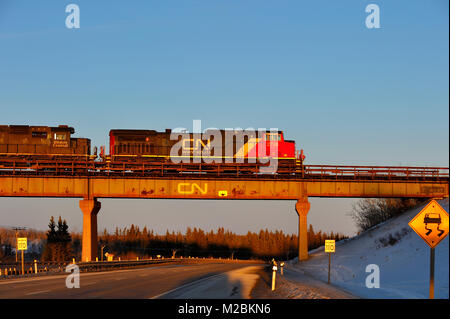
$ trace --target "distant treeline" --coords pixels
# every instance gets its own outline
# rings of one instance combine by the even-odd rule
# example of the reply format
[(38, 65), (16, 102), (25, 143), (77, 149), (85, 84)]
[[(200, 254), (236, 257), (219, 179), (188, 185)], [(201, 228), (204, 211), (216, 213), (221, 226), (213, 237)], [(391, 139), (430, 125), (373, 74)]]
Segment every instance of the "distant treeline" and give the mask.
[[(298, 242), (297, 235), (286, 234), (281, 231), (260, 230), (259, 233), (249, 232), (245, 235), (239, 235), (220, 227), (215, 231), (206, 232), (198, 228), (187, 228), (185, 233), (168, 231), (163, 235), (155, 234), (153, 230), (149, 230), (145, 227), (141, 230), (138, 226), (132, 225), (130, 227), (121, 229), (117, 228), (112, 235), (105, 230), (99, 238), (100, 245), (105, 247), (105, 251), (124, 258), (146, 257), (158, 255), (169, 257), (173, 256), (180, 257), (214, 257), (248, 259), (289, 259), (298, 255)], [(347, 238), (344, 234), (326, 233), (321, 231), (315, 232), (311, 224), (308, 231), (308, 245), (310, 250), (323, 245), (326, 238), (338, 240)]]
[[(244, 235), (239, 235), (223, 228), (207, 232), (199, 228), (188, 228), (184, 234), (180, 232), (168, 231), (163, 235), (157, 234), (152, 230), (134, 225), (129, 227), (117, 228), (114, 233), (109, 233), (105, 230), (99, 234), (99, 259), (102, 245), (104, 246), (103, 253), (107, 252), (123, 259), (147, 258), (159, 255), (166, 257), (181, 257), (212, 257), (250, 259), (291, 259), (298, 255), (298, 242), (297, 235), (283, 233), (283, 231), (270, 231), (266, 229), (258, 232), (249, 232)], [(68, 261), (75, 257), (79, 261), (81, 257), (81, 233), (68, 233), (67, 223), (59, 218), (57, 224), (52, 216), (48, 232), (29, 229), (20, 232), (19, 236), (27, 237), (29, 245), (33, 242), (33, 252), (29, 251), (25, 253), (26, 259), (37, 259), (49, 261)], [(0, 262), (14, 261), (15, 231), (8, 229), (0, 228)], [(308, 245), (310, 250), (323, 245), (326, 238), (340, 240), (348, 237), (338, 233), (316, 232), (310, 224), (308, 231)]]

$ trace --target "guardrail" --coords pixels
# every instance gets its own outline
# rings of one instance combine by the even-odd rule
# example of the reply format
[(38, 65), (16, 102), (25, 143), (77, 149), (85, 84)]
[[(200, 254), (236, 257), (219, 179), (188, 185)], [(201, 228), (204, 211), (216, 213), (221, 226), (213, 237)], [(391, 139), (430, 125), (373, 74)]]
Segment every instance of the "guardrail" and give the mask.
[[(158, 264), (168, 264), (172, 263), (183, 264), (187, 264), (207, 262), (226, 263), (261, 263), (264, 261), (256, 260), (245, 260), (214, 258), (186, 257), (184, 258), (168, 258), (150, 259), (128, 260), (101, 261), (83, 262), (75, 262), (81, 272), (88, 272), (114, 270), (148, 266)], [(25, 276), (36, 275), (44, 273), (49, 274), (64, 273), (67, 266), (75, 263), (73, 262), (39, 262), (25, 262), (24, 264)], [(0, 263), (0, 278), (10, 278), (22, 276), (21, 269), (21, 262), (16, 263)]]
[[(64, 271), (64, 269), (70, 262), (24, 262), (24, 269), (25, 275), (40, 273), (51, 273)], [(22, 265), (19, 261), (14, 263), (0, 263), (0, 278), (5, 277), (17, 276), (22, 275)]]

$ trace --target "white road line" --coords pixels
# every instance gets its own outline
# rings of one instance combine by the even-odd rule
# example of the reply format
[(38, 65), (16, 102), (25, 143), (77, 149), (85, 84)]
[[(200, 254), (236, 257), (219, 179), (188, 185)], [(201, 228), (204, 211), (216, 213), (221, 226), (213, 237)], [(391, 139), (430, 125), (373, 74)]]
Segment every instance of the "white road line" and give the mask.
[(39, 294), (43, 293), (50, 292), (50, 290), (41, 290), (43, 291), (39, 291), (28, 293), (24, 294), (26, 295), (32, 295)]
[[(66, 278), (69, 274), (68, 272), (67, 274), (59, 275), (49, 275), (45, 277), (34, 277), (27, 279), (7, 279), (4, 281), (0, 281), (0, 285), (5, 285), (17, 283), (37, 281), (57, 279), (62, 278)], [(143, 271), (151, 269), (159, 269), (163, 268), (170, 267), (170, 265), (166, 266), (161, 266), (141, 268), (135, 269), (113, 270), (105, 271), (101, 272), (81, 273), (80, 276), (81, 278), (91, 276), (112, 274), (122, 272), (130, 272)]]
[(93, 282), (87, 283), (83, 283), (82, 287), (83, 286), (87, 286), (92, 285), (97, 283), (97, 281)]
[(164, 295), (171, 293), (180, 289), (188, 287), (199, 283), (212, 278), (220, 276), (225, 274), (227, 272), (223, 273), (222, 273), (214, 275), (189, 283), (178, 287), (165, 292), (149, 298), (150, 299), (156, 299)]

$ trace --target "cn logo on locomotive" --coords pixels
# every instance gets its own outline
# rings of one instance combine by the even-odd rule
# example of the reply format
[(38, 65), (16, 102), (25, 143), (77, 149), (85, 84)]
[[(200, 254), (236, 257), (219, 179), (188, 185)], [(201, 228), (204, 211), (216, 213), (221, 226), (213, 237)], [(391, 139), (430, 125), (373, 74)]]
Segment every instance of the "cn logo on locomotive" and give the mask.
[(183, 150), (194, 151), (192, 150), (199, 151), (203, 149), (206, 150), (209, 150), (211, 146), (210, 145), (210, 140), (207, 141), (206, 144), (199, 138), (200, 139), (184, 138), (186, 139), (182, 139), (182, 146)]

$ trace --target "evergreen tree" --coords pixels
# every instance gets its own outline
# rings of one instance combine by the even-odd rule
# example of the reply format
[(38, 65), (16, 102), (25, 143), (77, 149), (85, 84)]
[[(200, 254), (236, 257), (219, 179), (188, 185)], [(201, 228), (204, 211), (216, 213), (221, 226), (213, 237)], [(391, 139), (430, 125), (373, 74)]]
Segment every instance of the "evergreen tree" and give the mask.
[(55, 224), (54, 217), (52, 216), (48, 225), (49, 229), (47, 232), (47, 239), (42, 256), (43, 260), (50, 261), (56, 261), (60, 262), (69, 260), (72, 256), (72, 249), (71, 245), (72, 239), (68, 231), (68, 226), (66, 220), (62, 220), (61, 216), (59, 216), (58, 222), (59, 223)]
[(52, 217), (51, 215), (50, 221), (48, 225), (49, 226), (49, 230), (47, 233), (47, 241), (50, 243), (56, 242), (57, 240), (56, 230), (56, 226), (53, 215)]
[(47, 239), (45, 244), (44, 247), (42, 255), (42, 259), (46, 261), (52, 261), (54, 260), (55, 250), (56, 236), (56, 226), (53, 215), (52, 217), (51, 215), (50, 221), (48, 225), (49, 229), (46, 234), (47, 235)]

